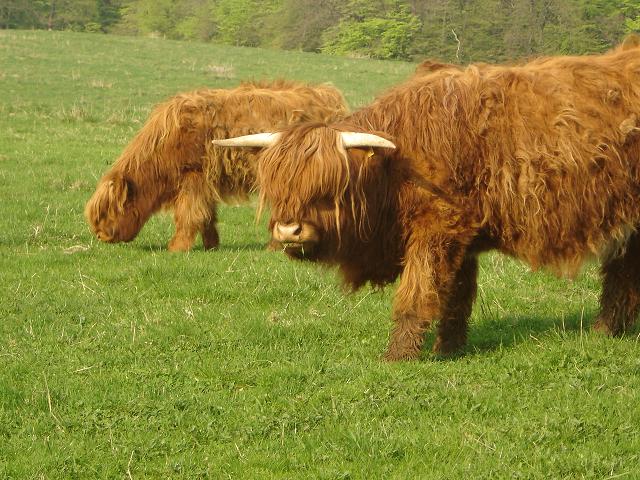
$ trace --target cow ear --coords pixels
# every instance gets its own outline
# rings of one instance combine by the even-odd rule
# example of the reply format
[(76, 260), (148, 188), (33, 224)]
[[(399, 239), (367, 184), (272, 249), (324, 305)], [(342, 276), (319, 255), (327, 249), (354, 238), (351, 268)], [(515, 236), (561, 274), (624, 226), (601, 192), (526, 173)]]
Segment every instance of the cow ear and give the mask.
[(118, 213), (124, 213), (124, 205), (127, 199), (129, 191), (128, 181), (121, 175), (115, 175), (109, 182), (109, 193), (110, 205), (115, 208)]
[(640, 46), (640, 35), (633, 33), (629, 35), (623, 40), (623, 41), (620, 47), (621, 50), (627, 50), (635, 48), (639, 46)]
[(289, 124), (293, 124), (300, 123), (304, 121), (308, 120), (308, 118), (303, 110), (293, 110), (290, 115), (289, 118)]
[(353, 157), (354, 156), (362, 161), (366, 162), (372, 160), (375, 155), (381, 153), (382, 149), (371, 147), (354, 147), (347, 149)]

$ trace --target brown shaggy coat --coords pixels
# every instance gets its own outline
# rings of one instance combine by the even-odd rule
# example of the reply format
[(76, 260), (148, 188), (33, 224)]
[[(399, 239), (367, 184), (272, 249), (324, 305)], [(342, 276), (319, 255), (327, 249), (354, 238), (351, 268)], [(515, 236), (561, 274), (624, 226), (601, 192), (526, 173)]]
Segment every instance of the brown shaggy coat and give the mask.
[[(635, 321), (640, 305), (640, 131), (640, 46), (633, 40), (604, 55), (541, 58), (518, 66), (472, 65), (466, 68), (439, 68), (415, 77), (378, 98), (374, 103), (334, 125), (307, 124), (289, 128), (260, 156), (258, 174), (262, 202), (271, 207), (273, 239), (283, 242), (291, 256), (338, 265), (346, 283), (355, 289), (368, 282), (381, 286), (401, 277), (393, 305), (394, 326), (386, 356), (390, 360), (418, 357), (422, 346), (424, 331), (439, 319), (435, 351), (448, 354), (466, 343), (468, 320), (477, 291), (478, 253), (494, 248), (536, 267), (545, 267), (562, 274), (575, 275), (586, 258), (597, 257), (601, 260), (603, 285), (600, 314), (595, 327), (612, 335), (622, 334)], [(376, 133), (394, 142), (397, 149), (344, 148), (339, 134), (342, 130)]]
[(431, 59), (426, 59), (416, 66), (415, 73), (416, 76), (430, 74), (439, 70), (459, 70), (462, 68), (458, 65), (444, 63)]
[(222, 201), (245, 199), (255, 186), (256, 152), (222, 149), (211, 144), (212, 139), (270, 130), (300, 121), (330, 121), (343, 117), (348, 112), (342, 94), (330, 85), (312, 86), (290, 82), (278, 81), (271, 83), (245, 83), (234, 89), (205, 89), (179, 94), (156, 107), (143, 127), (100, 181), (95, 192), (86, 205), (85, 214), (89, 224), (99, 239), (108, 242), (130, 241), (136, 236), (150, 216), (162, 209), (174, 209), (175, 234), (169, 243), (169, 251), (190, 250), (197, 234), (201, 232), (205, 249), (218, 247), (219, 239), (216, 223), (216, 205)]

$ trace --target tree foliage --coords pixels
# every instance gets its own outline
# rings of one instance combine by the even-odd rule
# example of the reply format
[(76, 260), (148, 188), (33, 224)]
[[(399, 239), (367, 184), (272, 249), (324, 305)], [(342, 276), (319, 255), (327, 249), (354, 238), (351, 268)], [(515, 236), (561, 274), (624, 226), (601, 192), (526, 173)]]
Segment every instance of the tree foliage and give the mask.
[[(364, 8), (357, 10), (351, 15), (345, 15), (339, 23), (325, 31), (322, 51), (334, 54), (353, 54), (382, 59), (397, 58), (406, 59), (410, 57), (410, 50), (413, 40), (421, 25), (417, 16), (411, 13), (407, 7), (397, 2), (394, 8), (390, 9), (377, 10)], [(365, 3), (360, 0), (357, 3)]]
[(504, 61), (540, 54), (573, 54), (602, 51), (619, 42), (626, 33), (640, 32), (640, 0), (30, 0), (3, 0), (0, 4), (0, 28), (33, 28), (66, 29), (145, 35), (157, 35), (169, 38), (206, 41), (243, 46), (260, 46), (358, 56), (405, 59), (432, 57), (447, 61), (463, 63), (474, 61)]

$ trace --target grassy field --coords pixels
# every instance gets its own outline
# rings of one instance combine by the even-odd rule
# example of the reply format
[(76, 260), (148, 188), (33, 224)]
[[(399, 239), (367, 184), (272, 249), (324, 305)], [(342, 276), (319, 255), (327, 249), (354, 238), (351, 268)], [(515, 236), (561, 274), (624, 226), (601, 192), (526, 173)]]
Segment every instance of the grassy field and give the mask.
[(228, 206), (220, 211), (222, 246), (217, 252), (204, 252), (200, 244), (189, 254), (169, 254), (165, 248), (173, 230), (170, 217), (155, 216), (132, 244), (99, 244), (90, 234), (81, 213), (98, 179), (142, 124), (154, 104), (175, 93), (203, 86), (228, 87), (242, 79), (283, 77), (311, 81), (330, 81), (343, 90), (353, 108), (366, 103), (378, 92), (410, 75), (414, 65), (146, 39), (54, 32), (0, 31), (0, 479), (106, 478), (293, 478), (478, 479), (640, 478), (640, 360), (637, 336), (609, 340), (588, 331), (597, 307), (599, 281), (596, 266), (589, 266), (575, 282), (554, 278), (497, 255), (482, 257), (479, 296), (473, 314), (469, 344), (462, 356), (444, 361), (426, 352), (420, 362), (389, 364), (379, 361), (387, 340), (393, 288), (344, 295), (333, 272), (294, 262), (263, 248), (268, 238), (263, 225), (254, 225), (254, 205)]

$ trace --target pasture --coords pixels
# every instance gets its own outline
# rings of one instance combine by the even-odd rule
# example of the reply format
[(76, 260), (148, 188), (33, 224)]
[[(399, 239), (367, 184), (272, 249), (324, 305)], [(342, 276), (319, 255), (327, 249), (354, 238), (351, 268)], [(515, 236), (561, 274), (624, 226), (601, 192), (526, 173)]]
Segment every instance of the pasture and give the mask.
[(482, 257), (478, 299), (472, 317), (468, 344), (462, 356), (442, 360), (425, 351), (420, 362), (387, 364), (381, 361), (389, 330), (392, 288), (344, 294), (334, 273), (312, 265), (292, 262), (279, 253), (264, 250), (268, 237), (264, 224), (254, 221), (254, 204), (225, 206), (219, 211), (221, 249), (205, 253), (199, 241), (189, 254), (168, 253), (165, 247), (173, 231), (169, 216), (154, 216), (132, 244), (100, 244), (89, 232), (81, 213), (98, 180), (143, 123), (154, 104), (178, 92), (201, 87), (232, 87), (242, 79), (285, 78), (315, 82), (330, 81), (343, 91), (352, 108), (368, 103), (377, 93), (411, 75), (415, 65), (152, 39), (40, 31), (0, 31), (0, 477), (14, 479), (103, 478), (434, 478), (638, 478), (640, 474), (640, 364), (638, 328), (624, 338), (612, 340), (590, 332), (600, 287), (597, 265), (589, 265), (575, 281), (557, 279), (496, 254)]

